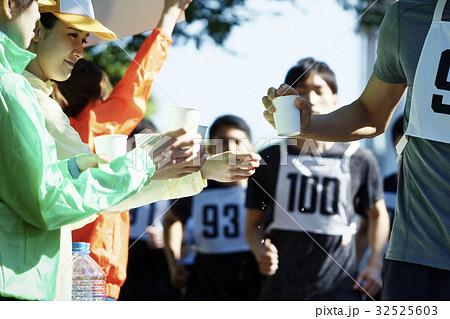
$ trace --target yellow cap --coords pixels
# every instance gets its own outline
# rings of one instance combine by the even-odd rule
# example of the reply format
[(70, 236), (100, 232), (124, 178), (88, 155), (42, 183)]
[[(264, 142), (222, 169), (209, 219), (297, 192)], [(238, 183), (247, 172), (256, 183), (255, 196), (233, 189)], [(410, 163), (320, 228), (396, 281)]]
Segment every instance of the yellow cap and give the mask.
[[(40, 7), (40, 12), (43, 13), (50, 12), (56, 16), (62, 22), (78, 30), (92, 33), (105, 40), (111, 41), (117, 39), (117, 37), (115, 33), (106, 27), (97, 20), (95, 18), (93, 7), (91, 0), (56, 0), (55, 5), (44, 5)], [(39, 0), (39, 2), (54, 2), (53, 0)]]
[(56, 5), (56, 1), (52, 0), (38, 0), (38, 5), (41, 6), (51, 6)]

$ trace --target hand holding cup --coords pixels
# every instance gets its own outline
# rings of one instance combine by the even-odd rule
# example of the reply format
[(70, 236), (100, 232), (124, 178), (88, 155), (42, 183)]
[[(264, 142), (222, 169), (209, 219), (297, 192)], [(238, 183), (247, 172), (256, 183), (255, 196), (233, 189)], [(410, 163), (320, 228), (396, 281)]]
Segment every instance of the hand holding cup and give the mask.
[(258, 154), (252, 152), (238, 153), (232, 151), (228, 151), (208, 157), (204, 165), (201, 170), (203, 178), (215, 180), (219, 182), (235, 182), (247, 179), (247, 178), (255, 173), (255, 169), (259, 167), (261, 158)]
[[(102, 155), (107, 157), (111, 162), (117, 158), (126, 154), (127, 148), (127, 135), (119, 134), (111, 134), (109, 135), (102, 135), (94, 137), (94, 142), (96, 154)], [(105, 164), (99, 163), (99, 167), (101, 168), (105, 166)]]
[(201, 145), (201, 137), (198, 133), (193, 134), (191, 127), (184, 127), (179, 129), (161, 134), (157, 138), (153, 138), (149, 144), (139, 146), (145, 149), (152, 159), (155, 166), (156, 170), (151, 180), (161, 180), (175, 178), (179, 178), (190, 174), (199, 171), (203, 165), (206, 159), (206, 153), (204, 145)]
[(293, 95), (297, 96), (294, 102), (295, 107), (300, 110), (299, 118), (297, 118), (300, 123), (300, 132), (305, 132), (305, 129), (309, 127), (311, 119), (311, 107), (308, 102), (299, 96), (297, 91), (293, 88), (286, 84), (281, 84), (278, 89), (272, 87), (268, 89), (267, 95), (262, 98), (262, 102), (266, 109), (263, 114), (267, 121), (276, 129), (276, 122), (275, 124), (274, 114), (276, 110), (276, 106), (274, 106), (273, 100), (278, 97), (283, 96), (289, 96)]

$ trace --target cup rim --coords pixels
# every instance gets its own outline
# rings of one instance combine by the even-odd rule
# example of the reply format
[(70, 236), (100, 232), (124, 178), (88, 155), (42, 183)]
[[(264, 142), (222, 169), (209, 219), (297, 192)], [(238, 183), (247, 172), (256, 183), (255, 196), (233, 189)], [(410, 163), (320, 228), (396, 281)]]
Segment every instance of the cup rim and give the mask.
[(284, 98), (291, 98), (293, 97), (296, 98), (300, 96), (296, 95), (281, 95), (283, 96), (278, 96), (274, 98), (270, 101), (272, 101), (272, 103), (277, 100)]

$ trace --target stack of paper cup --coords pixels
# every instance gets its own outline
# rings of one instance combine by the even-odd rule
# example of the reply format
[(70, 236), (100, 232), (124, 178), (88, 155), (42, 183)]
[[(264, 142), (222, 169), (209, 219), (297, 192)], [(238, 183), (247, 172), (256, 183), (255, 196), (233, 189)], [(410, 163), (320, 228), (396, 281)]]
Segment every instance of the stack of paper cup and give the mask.
[(173, 107), (168, 107), (168, 122), (169, 120), (168, 130), (171, 131), (176, 130), (182, 127), (192, 128), (196, 133), (198, 129), (198, 125), (200, 117), (200, 109), (191, 107), (180, 107), (177, 106)]
[(279, 136), (294, 136), (300, 134), (300, 110), (294, 105), (295, 99), (299, 96), (293, 95), (289, 95), (287, 96), (282, 96), (274, 98), (272, 102), (276, 110), (273, 115), (277, 132)]
[[(96, 154), (104, 155), (108, 157), (112, 161), (117, 158), (126, 154), (127, 146), (127, 135), (119, 134), (114, 134), (110, 135), (106, 135), (98, 136), (93, 138), (96, 152)], [(104, 167), (106, 164), (99, 164), (99, 167)]]

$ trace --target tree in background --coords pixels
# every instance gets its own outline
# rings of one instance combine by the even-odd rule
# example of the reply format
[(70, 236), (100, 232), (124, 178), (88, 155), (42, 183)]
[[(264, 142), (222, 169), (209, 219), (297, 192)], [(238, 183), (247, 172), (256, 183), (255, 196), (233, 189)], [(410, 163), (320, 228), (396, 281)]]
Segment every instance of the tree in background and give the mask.
[[(196, 44), (199, 49), (206, 38), (212, 38), (217, 45), (222, 45), (229, 35), (233, 27), (241, 24), (250, 20), (250, 14), (243, 8), (248, 0), (194, 0), (185, 12), (186, 22), (192, 27), (185, 29), (175, 27), (174, 38), (183, 38), (184, 42), (193, 40)], [(292, 0), (275, 0), (278, 1), (294, 1)], [(197, 32), (189, 32), (193, 29)]]
[(357, 16), (362, 18), (359, 21), (359, 31), (363, 30), (372, 29), (378, 29), (386, 12), (388, 8), (395, 0), (335, 0), (346, 10), (355, 10)]
[[(256, 13), (247, 11), (244, 6), (251, 0), (194, 0), (185, 12), (186, 20), (181, 27), (176, 26), (173, 35), (175, 45), (183, 45), (192, 40), (198, 49), (207, 41), (211, 40), (218, 45), (224, 45), (233, 28), (250, 21)], [(88, 48), (86, 52), (86, 59), (93, 61), (109, 75), (114, 86), (122, 78), (132, 58), (144, 40), (146, 36), (142, 34), (120, 40), (115, 43)], [(393, 0), (336, 0), (345, 10), (354, 10), (360, 18), (359, 31), (378, 29), (385, 12)], [(269, 1), (289, 1), (293, 3), (300, 3), (300, 0), (265, 0)], [(155, 109), (150, 105), (149, 113)], [(302, 5), (307, 5), (303, 1)]]
[[(218, 45), (223, 45), (230, 34), (233, 28), (251, 20), (254, 13), (244, 9), (248, 0), (195, 0), (189, 6), (185, 13), (186, 20), (181, 27), (176, 26), (173, 35), (174, 41), (174, 45), (183, 45), (192, 40), (198, 49), (207, 41), (211, 40)], [(114, 85), (122, 78), (132, 58), (144, 40), (146, 36), (141, 34), (123, 40), (119, 40), (118, 44), (114, 43), (92, 47), (86, 50), (86, 59), (93, 61), (105, 71), (110, 76), (111, 80)], [(272, 1), (286, 1), (294, 2), (297, 0), (269, 0)]]

